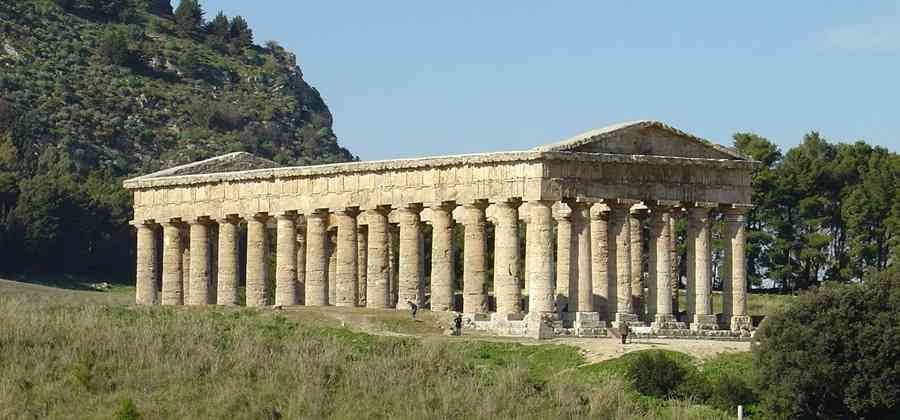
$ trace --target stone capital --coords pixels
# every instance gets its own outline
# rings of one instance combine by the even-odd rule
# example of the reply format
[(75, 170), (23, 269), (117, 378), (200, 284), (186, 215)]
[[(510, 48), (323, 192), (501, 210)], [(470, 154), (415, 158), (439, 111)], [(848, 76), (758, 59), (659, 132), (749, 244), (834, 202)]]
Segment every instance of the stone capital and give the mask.
[(445, 201), (439, 202), (430, 203), (426, 206), (434, 211), (445, 211), (449, 213), (453, 211), (458, 205), (455, 201)]
[(211, 223), (211, 221), (210, 217), (206, 216), (199, 216), (197, 217), (185, 219), (185, 223), (189, 224), (190, 225), (198, 224), (202, 224), (206, 225)]
[(523, 202), (520, 198), (514, 198), (510, 198), (497, 200), (492, 200), (491, 203), (499, 207), (505, 207), (517, 209), (521, 206)]
[(136, 220), (132, 220), (127, 223), (130, 225), (136, 227), (155, 227), (157, 224), (155, 220), (153, 219), (145, 219), (147, 220), (142, 220), (140, 221)]
[(591, 206), (590, 213), (591, 220), (607, 220), (609, 214), (610, 208), (606, 204), (602, 203), (596, 203)]
[(298, 215), (296, 211), (286, 211), (275, 215), (276, 220), (288, 220), (295, 221), (298, 219)]
[(747, 218), (747, 214), (749, 211), (749, 207), (732, 207), (723, 209), (722, 211), (725, 217), (726, 221), (734, 223), (742, 223), (746, 222)]
[(334, 210), (335, 216), (342, 216), (357, 217), (361, 213), (358, 207), (349, 207), (345, 208), (339, 209)]
[(603, 202), (611, 209), (625, 209), (630, 210), (634, 206), (641, 203), (641, 200), (625, 199), (608, 199)]
[(256, 213), (244, 214), (240, 216), (245, 220), (250, 221), (250, 220), (254, 220), (262, 222), (266, 222), (270, 217), (268, 213), (266, 212), (258, 212)]
[(216, 219), (217, 223), (222, 224), (236, 224), (240, 222), (240, 217), (236, 214), (230, 214), (232, 215), (227, 215), (221, 218)]
[(164, 227), (174, 227), (181, 228), (184, 224), (184, 223), (181, 218), (173, 218), (171, 219), (158, 222)]
[(485, 210), (490, 204), (487, 199), (476, 199), (474, 200), (470, 200), (462, 203), (463, 207), (467, 209), (474, 208)]

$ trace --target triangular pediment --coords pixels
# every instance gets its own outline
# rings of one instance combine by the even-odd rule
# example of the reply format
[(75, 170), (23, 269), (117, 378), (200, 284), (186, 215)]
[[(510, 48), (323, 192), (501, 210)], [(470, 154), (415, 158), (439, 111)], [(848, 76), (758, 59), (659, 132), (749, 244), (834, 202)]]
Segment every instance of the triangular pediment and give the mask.
[(267, 159), (262, 158), (246, 152), (235, 152), (204, 160), (174, 167), (145, 175), (134, 179), (143, 179), (176, 176), (196, 175), (265, 169), (277, 168), (282, 166), (275, 162)]
[(578, 153), (597, 153), (631, 155), (643, 155), (714, 159), (746, 160), (750, 159), (731, 149), (681, 131), (659, 122), (644, 120), (613, 125), (584, 133), (561, 142), (542, 146), (534, 149), (540, 151), (573, 152)]

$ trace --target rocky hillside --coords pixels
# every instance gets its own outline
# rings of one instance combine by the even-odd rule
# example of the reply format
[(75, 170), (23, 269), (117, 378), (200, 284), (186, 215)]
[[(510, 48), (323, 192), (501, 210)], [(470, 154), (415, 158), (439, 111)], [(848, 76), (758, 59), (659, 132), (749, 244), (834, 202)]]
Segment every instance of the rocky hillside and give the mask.
[(127, 223), (131, 219), (130, 198), (120, 185), (123, 178), (231, 152), (246, 151), (282, 164), (300, 165), (348, 161), (356, 158), (338, 144), (332, 128), (332, 117), (320, 94), (304, 80), (295, 56), (272, 40), (261, 46), (254, 43), (252, 29), (243, 17), (206, 14), (197, 0), (182, 0), (174, 10), (169, 0), (0, 0), (0, 255), (0, 273), (15, 273), (23, 270), (129, 274), (133, 271), (133, 238)]
[[(0, 2), (0, 99), (6, 108), (36, 128), (29, 139), (14, 145), (30, 157), (52, 161), (63, 160), (80, 174), (107, 167), (115, 176), (142, 172), (234, 151), (247, 151), (287, 164), (309, 164), (352, 160), (354, 156), (338, 145), (331, 127), (333, 118), (318, 92), (305, 81), (293, 55), (272, 41), (263, 46), (252, 45), (252, 31), (243, 19), (218, 16), (208, 22), (202, 19), (191, 29), (174, 16), (168, 1), (19, 0)], [(237, 19), (246, 33), (232, 35)], [(225, 25), (219, 34), (217, 23)]]

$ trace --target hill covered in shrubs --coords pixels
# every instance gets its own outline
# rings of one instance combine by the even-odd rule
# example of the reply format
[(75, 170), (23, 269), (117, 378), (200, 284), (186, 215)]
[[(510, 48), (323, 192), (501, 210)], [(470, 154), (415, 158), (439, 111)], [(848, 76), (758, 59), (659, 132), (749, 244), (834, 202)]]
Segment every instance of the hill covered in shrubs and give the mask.
[(174, 11), (168, 0), (25, 0), (0, 2), (0, 250), (9, 258), (0, 271), (40, 270), (47, 271), (130, 273), (133, 247), (127, 222), (131, 218), (127, 193), (119, 186), (122, 178), (234, 151), (247, 151), (283, 164), (301, 165), (355, 160), (353, 155), (339, 145), (332, 129), (332, 116), (317, 90), (306, 82), (293, 54), (271, 40), (263, 46), (255, 44), (252, 29), (244, 18), (219, 14), (209, 19), (197, 0), (182, 1)]

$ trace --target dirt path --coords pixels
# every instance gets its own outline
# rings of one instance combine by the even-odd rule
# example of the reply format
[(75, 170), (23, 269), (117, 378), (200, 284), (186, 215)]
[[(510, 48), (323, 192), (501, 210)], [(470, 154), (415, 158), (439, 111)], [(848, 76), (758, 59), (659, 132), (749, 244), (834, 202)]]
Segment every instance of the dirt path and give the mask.
[(573, 338), (561, 338), (542, 342), (557, 344), (571, 345), (582, 349), (588, 362), (594, 363), (619, 357), (627, 353), (641, 350), (658, 349), (677, 351), (691, 355), (701, 360), (707, 359), (721, 353), (742, 352), (750, 351), (750, 342), (684, 339), (659, 339), (655, 338), (641, 339), (623, 346), (616, 338), (593, 338), (589, 339)]

